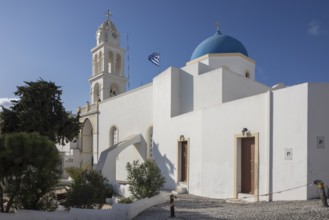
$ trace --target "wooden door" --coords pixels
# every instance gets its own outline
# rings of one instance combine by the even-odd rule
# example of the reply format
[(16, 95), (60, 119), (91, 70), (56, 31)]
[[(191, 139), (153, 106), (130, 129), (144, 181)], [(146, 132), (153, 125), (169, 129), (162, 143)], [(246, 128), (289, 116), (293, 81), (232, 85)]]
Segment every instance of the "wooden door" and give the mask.
[(181, 141), (181, 159), (180, 157), (181, 165), (181, 176), (180, 181), (185, 182), (187, 181), (187, 170), (188, 166), (187, 162), (188, 164), (187, 151), (187, 141), (183, 141), (182, 143)]
[(241, 150), (241, 192), (244, 193), (253, 194), (254, 192), (254, 178), (255, 168), (254, 164), (255, 160), (254, 156), (255, 154), (255, 142), (254, 138), (244, 138), (242, 139)]

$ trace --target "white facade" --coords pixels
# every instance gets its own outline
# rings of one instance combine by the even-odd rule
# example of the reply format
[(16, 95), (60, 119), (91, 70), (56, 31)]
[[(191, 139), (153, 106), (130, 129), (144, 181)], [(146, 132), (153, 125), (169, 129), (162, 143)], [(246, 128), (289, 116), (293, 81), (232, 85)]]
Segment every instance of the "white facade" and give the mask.
[[(74, 164), (97, 167), (113, 183), (126, 181), (126, 166), (127, 162), (152, 158), (156, 161), (166, 179), (165, 188), (173, 190), (184, 186), (189, 193), (212, 198), (233, 198), (250, 197), (252, 201), (269, 200), (303, 200), (317, 197), (316, 187), (310, 185), (316, 178), (329, 183), (329, 145), (327, 141), (329, 137), (329, 84), (306, 83), (289, 87), (280, 86), (271, 88), (255, 81), (255, 61), (240, 53), (210, 53), (190, 61), (182, 68), (171, 67), (156, 76), (151, 83), (131, 91), (125, 92), (126, 80), (123, 70), (124, 52), (120, 47), (119, 34), (113, 23), (109, 19), (97, 30), (97, 45), (92, 51), (94, 71), (90, 78), (91, 92), (90, 104), (79, 109), (83, 126), (78, 144), (74, 148)], [(116, 38), (99, 38), (104, 35), (105, 29), (107, 36), (116, 36)], [(119, 59), (109, 59), (110, 52)], [(99, 61), (101, 67), (94, 67)]]

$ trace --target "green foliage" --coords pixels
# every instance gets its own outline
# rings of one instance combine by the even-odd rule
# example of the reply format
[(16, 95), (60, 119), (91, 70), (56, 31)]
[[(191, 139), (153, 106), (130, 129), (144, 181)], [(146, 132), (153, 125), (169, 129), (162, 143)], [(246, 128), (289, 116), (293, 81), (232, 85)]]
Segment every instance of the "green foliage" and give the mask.
[(68, 174), (73, 180), (74, 182), (78, 181), (83, 172), (85, 172), (86, 169), (83, 169), (79, 167), (69, 167), (65, 169)]
[(53, 187), (57, 184), (58, 180), (56, 173), (52, 171), (50, 172), (47, 170), (38, 170), (32, 167), (24, 172), (21, 185), (20, 190), (16, 198), (16, 205), (25, 209), (40, 210), (49, 211), (53, 211), (57, 208), (57, 204), (53, 202), (56, 198), (56, 197), (53, 191)]
[(128, 176), (127, 178), (130, 184), (129, 188), (132, 194), (135, 199), (142, 199), (147, 197), (149, 198), (159, 194), (160, 190), (163, 186), (165, 182), (165, 178), (162, 176), (161, 171), (158, 167), (154, 160), (147, 160), (140, 165), (138, 160), (131, 163), (133, 164), (127, 163), (126, 167), (128, 172)]
[(50, 140), (63, 144), (66, 142), (71, 141), (79, 134), (81, 124), (79, 122), (79, 115), (74, 118), (70, 117), (63, 107), (61, 100), (61, 96), (62, 92), (59, 86), (57, 86), (52, 82), (48, 82), (41, 79), (35, 82), (25, 82), (26, 86), (18, 86), (17, 90), (14, 94), (20, 99), (12, 101), (13, 105), (10, 110), (3, 108), (3, 112), (0, 114), (1, 128), (1, 133), (8, 133), (24, 131), (25, 132), (37, 132), (43, 136), (47, 136)]
[(112, 185), (108, 184), (106, 178), (102, 176), (100, 172), (91, 169), (73, 168), (69, 168), (65, 170), (73, 180), (71, 188), (68, 192), (66, 203), (64, 204), (66, 207), (87, 208), (92, 208), (96, 207), (101, 208), (104, 203), (106, 198), (112, 197), (113, 192)]
[(12, 111), (6, 108), (1, 106), (2, 108), (2, 112), (0, 112), (0, 130), (3, 134), (4, 133), (7, 131), (14, 131), (18, 130), (19, 120), (16, 114)]
[[(58, 151), (54, 143), (47, 138), (36, 133), (31, 133), (21, 132), (17, 133), (5, 134), (0, 140), (0, 197), (0, 202), (1, 212), (9, 212), (10, 208), (13, 204), (19, 205), (23, 205), (22, 201), (28, 201), (29, 199), (25, 197), (28, 190), (34, 190), (34, 192), (40, 192), (34, 200), (34, 203), (39, 203), (42, 199), (56, 183), (56, 174), (57, 164), (59, 160), (59, 156)], [(10, 198), (5, 210), (3, 202), (4, 193)], [(47, 188), (43, 185), (47, 182)], [(40, 178), (40, 182), (35, 180)], [(39, 206), (41, 210), (43, 206)], [(36, 172), (34, 175), (32, 171)], [(28, 187), (31, 189), (24, 189)], [(46, 181), (50, 178), (49, 182)]]
[[(12, 102), (13, 106), (9, 109), (2, 107), (3, 111), (0, 114), (0, 133), (6, 135), (0, 139), (0, 212), (8, 212), (12, 205), (29, 209), (35, 209), (50, 210), (53, 208), (51, 202), (53, 196), (50, 191), (57, 180), (56, 174), (57, 164), (59, 160), (58, 153), (54, 143), (55, 142), (62, 144), (66, 142), (71, 141), (78, 135), (80, 130), (79, 115), (74, 118), (67, 113), (62, 105), (61, 98), (62, 90), (52, 82), (48, 82), (41, 79), (35, 82), (25, 82), (25, 86), (18, 86), (15, 94), (19, 99)], [(3, 200), (5, 193), (9, 200), (5, 209)]]
[(118, 202), (118, 203), (123, 204), (128, 204), (133, 203), (133, 198), (129, 197), (123, 197), (125, 198), (121, 198)]

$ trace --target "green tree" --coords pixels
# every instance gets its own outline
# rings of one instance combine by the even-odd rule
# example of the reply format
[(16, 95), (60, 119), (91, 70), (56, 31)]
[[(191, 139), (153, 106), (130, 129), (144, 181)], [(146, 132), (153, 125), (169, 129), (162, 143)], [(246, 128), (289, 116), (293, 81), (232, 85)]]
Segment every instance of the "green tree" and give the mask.
[(47, 137), (52, 141), (63, 144), (66, 142), (74, 140), (74, 138), (78, 136), (80, 130), (79, 115), (76, 117), (71, 117), (65, 110), (61, 101), (62, 90), (54, 83), (45, 81), (41, 79), (35, 82), (24, 82), (25, 86), (18, 86), (17, 90), (14, 94), (18, 97), (18, 100), (13, 100), (11, 109), (7, 109), (3, 107), (3, 111), (0, 115), (2, 120), (1, 127), (1, 133), (23, 132), (37, 132)]
[[(49, 181), (53, 183), (55, 170), (53, 160), (47, 161), (51, 155), (56, 154), (56, 162), (58, 159), (58, 153), (56, 148), (52, 142), (53, 150), (49, 149), (50, 141), (62, 144), (66, 142), (74, 140), (78, 135), (80, 130), (79, 115), (72, 117), (66, 112), (61, 101), (62, 90), (52, 82), (48, 82), (41, 79), (35, 82), (25, 82), (25, 86), (18, 86), (15, 94), (19, 99), (11, 102), (13, 105), (9, 109), (2, 107), (3, 111), (0, 114), (0, 134), (9, 134), (0, 141), (0, 179), (1, 183), (0, 192), (0, 208), (2, 212), (8, 211), (12, 204), (15, 202), (26, 208), (47, 209), (44, 202), (50, 194), (47, 193), (48, 189), (45, 184)], [(11, 138), (10, 134), (16, 135), (17, 132), (36, 132), (49, 138), (43, 144), (40, 149), (38, 148), (31, 149), (31, 140), (27, 139), (28, 134), (17, 134), (17, 140)], [(10, 197), (6, 210), (3, 208), (3, 196), (6, 192)], [(33, 165), (28, 156), (25, 152), (33, 152), (34, 160)], [(31, 190), (35, 190), (36, 194), (28, 193)], [(47, 168), (46, 164), (53, 164)], [(41, 166), (43, 158), (45, 163)], [(35, 137), (38, 134), (30, 134)], [(49, 184), (50, 188), (54, 185)], [(36, 181), (41, 179), (45, 181)], [(32, 186), (29, 185), (33, 182)]]
[(161, 173), (161, 171), (157, 165), (154, 160), (147, 160), (143, 163), (140, 164), (138, 160), (131, 164), (128, 162), (126, 167), (128, 172), (128, 177), (127, 177), (129, 184), (129, 188), (134, 198), (137, 199), (149, 198), (159, 194), (161, 188), (165, 184), (165, 179)]
[(57, 208), (57, 204), (53, 201), (57, 198), (53, 190), (58, 181), (57, 173), (54, 171), (42, 169), (43, 170), (39, 170), (33, 167), (29, 167), (23, 174), (20, 189), (15, 201), (16, 205), (25, 209), (53, 211)]
[[(11, 205), (20, 203), (20, 199), (25, 191), (22, 187), (28, 185), (24, 181), (28, 179), (29, 170), (34, 170), (39, 173), (35, 175), (41, 175), (42, 173), (46, 173), (53, 179), (56, 175), (57, 164), (59, 160), (59, 155), (55, 144), (46, 137), (34, 132), (34, 133), (19, 132), (19, 133), (4, 134), (0, 139), (0, 204), (1, 212), (9, 212)], [(48, 189), (42, 189), (37, 182), (30, 186), (32, 188), (36, 191), (43, 191), (43, 194), (48, 192), (56, 182), (49, 183)], [(3, 200), (5, 193), (9, 200), (6, 207), (4, 207), (4, 200)], [(35, 202), (38, 203), (40, 199), (45, 195), (40, 195), (36, 196)], [(41, 179), (41, 176), (37, 177)]]
[(2, 107), (2, 113), (0, 110), (0, 135), (1, 133), (5, 133), (8, 131), (16, 131), (19, 123), (18, 117), (17, 116), (12, 110)]
[(87, 208), (92, 208), (96, 207), (101, 208), (104, 203), (106, 198), (112, 197), (113, 192), (112, 185), (109, 184), (106, 178), (102, 176), (100, 172), (92, 169), (84, 169), (75, 167), (71, 167), (66, 169), (66, 170), (69, 175), (73, 180), (71, 188), (68, 192), (66, 201), (65, 205), (66, 207)]

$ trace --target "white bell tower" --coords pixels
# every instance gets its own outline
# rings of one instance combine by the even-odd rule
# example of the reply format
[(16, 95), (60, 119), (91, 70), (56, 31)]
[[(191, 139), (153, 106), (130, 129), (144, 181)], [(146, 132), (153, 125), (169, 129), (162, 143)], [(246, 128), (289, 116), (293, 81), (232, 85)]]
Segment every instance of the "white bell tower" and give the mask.
[(96, 46), (91, 50), (92, 56), (92, 75), (89, 80), (90, 84), (91, 103), (95, 103), (98, 101), (102, 101), (122, 93), (126, 92), (126, 84), (127, 80), (124, 73), (124, 56), (125, 52), (123, 48), (120, 48), (120, 34), (117, 30), (115, 26), (110, 19), (111, 14), (109, 10), (107, 13), (107, 20), (100, 25), (96, 33)]

